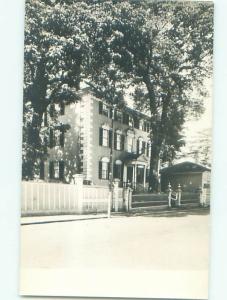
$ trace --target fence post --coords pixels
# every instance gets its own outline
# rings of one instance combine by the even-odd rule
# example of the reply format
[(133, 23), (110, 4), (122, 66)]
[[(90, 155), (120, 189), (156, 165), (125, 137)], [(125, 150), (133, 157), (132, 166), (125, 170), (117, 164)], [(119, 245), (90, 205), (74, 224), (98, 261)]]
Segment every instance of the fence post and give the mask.
[(178, 206), (181, 206), (181, 195), (182, 193), (181, 186), (182, 185), (178, 184), (178, 196), (177, 194), (178, 198)]
[(171, 198), (172, 190), (170, 182), (169, 181), (168, 188), (168, 207), (171, 208)]
[(82, 213), (83, 211), (83, 176), (84, 178), (83, 174), (75, 174), (74, 177), (74, 181), (77, 188), (77, 195), (78, 199), (77, 197), (78, 203), (78, 213)]
[(119, 191), (118, 187), (119, 189), (119, 179), (114, 179), (113, 186), (113, 192), (114, 208), (115, 212), (118, 212), (119, 201), (118, 197), (119, 199), (118, 195), (119, 197), (118, 193)]
[(129, 186), (128, 191), (128, 211), (130, 212), (132, 208), (132, 190)]

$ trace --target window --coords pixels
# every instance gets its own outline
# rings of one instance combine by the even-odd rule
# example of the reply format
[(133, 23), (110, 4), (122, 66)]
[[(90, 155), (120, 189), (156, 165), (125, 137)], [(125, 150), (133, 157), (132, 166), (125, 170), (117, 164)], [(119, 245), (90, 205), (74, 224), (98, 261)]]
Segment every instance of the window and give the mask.
[(64, 115), (65, 113), (65, 106), (64, 102), (62, 102), (59, 104), (60, 108), (60, 115)]
[(118, 134), (116, 136), (116, 148), (117, 150), (121, 150), (121, 136), (122, 135)]
[(127, 139), (127, 151), (131, 153), (133, 150), (133, 137), (132, 136), (128, 136)]
[(99, 144), (100, 146), (111, 147), (112, 143), (112, 131), (110, 129), (104, 128), (100, 128), (99, 131)]
[(138, 129), (139, 129), (139, 119), (136, 117), (134, 117), (134, 127)]
[(139, 129), (142, 130), (143, 130), (143, 120), (140, 120), (139, 123)]
[(49, 166), (49, 178), (51, 179), (55, 179), (64, 180), (64, 161), (50, 161)]
[(129, 125), (129, 114), (128, 114), (124, 112), (123, 115), (123, 124)]
[(150, 140), (147, 144), (147, 156), (150, 157), (151, 157), (151, 144)]
[(129, 120), (128, 125), (131, 127), (135, 126), (134, 125), (134, 121), (132, 116), (129, 116)]
[(105, 115), (105, 116), (109, 117), (109, 107), (104, 103), (100, 101), (99, 104), (99, 114)]
[(150, 123), (148, 121), (144, 121), (143, 126), (143, 131), (148, 132), (150, 132)]
[(114, 140), (114, 149), (119, 150), (124, 150), (124, 135), (122, 135), (122, 132), (117, 131), (116, 133), (115, 131)]
[(103, 145), (104, 146), (108, 146), (109, 132), (107, 129), (103, 129), (102, 146)]
[(115, 120), (119, 122), (122, 122), (122, 112), (118, 110), (115, 110)]
[(50, 148), (52, 148), (56, 146), (59, 146), (64, 147), (65, 135), (65, 130), (64, 132), (63, 128), (59, 129), (52, 129), (51, 127), (50, 132), (50, 140), (49, 144)]
[(106, 157), (105, 157), (100, 160), (102, 161), (99, 161), (99, 179), (101, 179), (108, 180), (109, 178), (110, 166), (109, 159)]
[(139, 138), (137, 141), (137, 153), (140, 154), (145, 154), (146, 148), (146, 142), (141, 139), (143, 138)]

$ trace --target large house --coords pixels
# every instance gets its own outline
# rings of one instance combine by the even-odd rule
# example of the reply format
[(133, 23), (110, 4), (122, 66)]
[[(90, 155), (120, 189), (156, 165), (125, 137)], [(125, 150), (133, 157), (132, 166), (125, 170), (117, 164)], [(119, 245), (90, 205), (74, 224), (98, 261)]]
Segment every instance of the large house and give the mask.
[[(106, 103), (98, 99), (90, 93), (88, 89), (83, 89), (81, 97), (81, 101), (64, 106), (59, 106), (55, 105), (53, 109), (59, 109), (60, 114), (59, 121), (59, 126), (50, 129), (50, 139), (48, 159), (42, 165), (40, 175), (42, 179), (50, 181), (58, 181), (71, 182), (75, 173), (82, 173), (84, 176), (84, 182), (88, 184), (102, 185), (108, 185), (111, 168), (110, 163), (113, 162), (113, 177), (119, 179), (120, 186), (129, 181), (134, 188), (144, 188), (148, 187), (149, 161), (151, 150), (149, 135), (150, 127), (149, 118), (145, 115), (128, 107), (122, 110), (113, 109)], [(112, 152), (112, 161), (111, 158), (111, 150)], [(47, 121), (49, 116), (46, 116)]]

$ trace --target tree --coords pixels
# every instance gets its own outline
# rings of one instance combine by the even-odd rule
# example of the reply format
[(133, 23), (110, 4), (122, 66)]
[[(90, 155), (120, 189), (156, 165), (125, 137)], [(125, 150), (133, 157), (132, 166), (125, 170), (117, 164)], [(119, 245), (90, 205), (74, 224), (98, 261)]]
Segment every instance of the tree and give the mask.
[[(46, 151), (46, 140), (47, 130), (42, 125), (44, 114), (51, 109), (51, 104), (64, 102), (65, 104), (79, 100), (78, 91), (80, 87), (82, 72), (82, 65), (85, 58), (87, 49), (86, 38), (81, 25), (86, 17), (87, 13), (87, 8), (86, 4), (78, 6), (70, 1), (27, 0), (26, 7), (25, 32), (24, 77), (24, 121), (23, 144), (23, 177), (29, 179), (33, 178), (39, 160), (45, 159)], [(58, 116), (55, 113), (49, 126), (54, 126)]]
[[(150, 166), (150, 174), (149, 183), (153, 190), (157, 190), (158, 176), (158, 164), (164, 144), (176, 151), (176, 139), (181, 131), (186, 118), (188, 114), (194, 112), (198, 114), (203, 111), (202, 100), (198, 98), (193, 99), (193, 89), (199, 90), (201, 96), (204, 96), (203, 79), (211, 73), (211, 63), (213, 36), (213, 5), (208, 3), (151, 2), (125, 1), (114, 4), (111, 12), (113, 37), (112, 50), (116, 55), (116, 62), (130, 80), (135, 87), (134, 98), (137, 107), (150, 113), (151, 129), (150, 135), (152, 143)], [(121, 33), (114, 37), (116, 31)], [(171, 139), (170, 134), (176, 137)]]

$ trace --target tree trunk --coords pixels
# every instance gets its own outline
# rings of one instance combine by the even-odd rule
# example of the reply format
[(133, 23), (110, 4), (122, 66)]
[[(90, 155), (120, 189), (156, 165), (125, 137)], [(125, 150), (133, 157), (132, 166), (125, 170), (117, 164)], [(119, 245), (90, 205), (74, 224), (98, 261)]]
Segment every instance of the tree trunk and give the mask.
[(30, 179), (28, 180), (34, 179), (35, 174), (37, 173), (38, 161), (40, 159), (42, 159), (42, 152), (43, 154), (42, 144), (40, 136), (40, 129), (41, 129), (43, 113), (39, 112), (40, 113), (33, 113), (32, 121), (30, 125), (27, 129), (26, 135), (27, 135), (24, 140), (26, 154), (24, 158), (23, 157), (23, 162), (22, 175), (23, 179)]
[(149, 190), (153, 192), (159, 192), (159, 167), (160, 153), (161, 147), (160, 145), (153, 142), (151, 150), (150, 166), (149, 183)]

